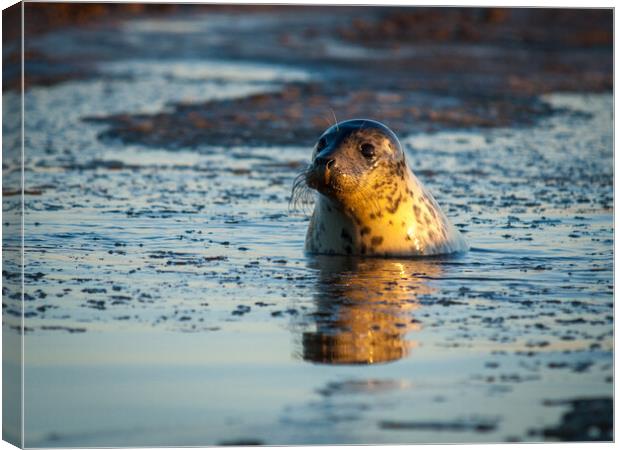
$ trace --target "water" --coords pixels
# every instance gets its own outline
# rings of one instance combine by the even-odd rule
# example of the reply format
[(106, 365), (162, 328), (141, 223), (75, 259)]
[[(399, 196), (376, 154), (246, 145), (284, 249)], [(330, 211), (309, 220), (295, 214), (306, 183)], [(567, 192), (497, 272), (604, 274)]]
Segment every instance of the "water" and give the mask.
[[(276, 89), (286, 81), (311, 79), (315, 74), (278, 65), (180, 59), (170, 66), (146, 60), (101, 62), (101, 77), (28, 90), (26, 96), (25, 299), (25, 446), (203, 445), (241, 442), (270, 444), (468, 442), (545, 439), (540, 430), (558, 425), (569, 406), (552, 401), (612, 397), (613, 305), (613, 171), (611, 94), (552, 94), (543, 99), (559, 111), (533, 126), (401, 136), (411, 167), (469, 241), (473, 249), (465, 255), (411, 260), (310, 257), (302, 253), (307, 215), (287, 210), (291, 184), (297, 170), (309, 160), (310, 147), (221, 147), (205, 144), (194, 149), (151, 148), (98, 140), (105, 126), (81, 120), (87, 116), (163, 110), (175, 102), (225, 98)], [(21, 309), (14, 285), (5, 283), (2, 325), (8, 329), (19, 324)], [(18, 222), (10, 213), (19, 196), (5, 196), (5, 249), (17, 249), (19, 242), (7, 232)], [(19, 175), (17, 161), (4, 168), (6, 178)], [(5, 264), (5, 280), (19, 270)], [(10, 92), (4, 102), (19, 102)], [(148, 20), (139, 25), (148, 32)]]

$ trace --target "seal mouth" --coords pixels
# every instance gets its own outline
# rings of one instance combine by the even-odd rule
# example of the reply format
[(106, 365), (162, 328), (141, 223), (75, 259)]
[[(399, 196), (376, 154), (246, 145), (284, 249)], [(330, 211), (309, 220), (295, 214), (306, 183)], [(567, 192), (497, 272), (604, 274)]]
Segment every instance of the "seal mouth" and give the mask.
[(315, 201), (311, 191), (315, 191), (333, 199), (340, 190), (337, 180), (338, 175), (332, 168), (321, 165), (311, 164), (299, 173), (294, 179), (289, 206), (296, 210), (298, 206), (310, 205)]
[(321, 194), (339, 203), (344, 195), (346, 186), (342, 183), (347, 176), (336, 168), (322, 165), (311, 164), (299, 173), (294, 180), (289, 203), (289, 208), (296, 209), (305, 207), (314, 203), (314, 198), (313, 191)]
[(334, 169), (327, 166), (322, 166), (313, 165), (308, 171), (306, 175), (306, 183), (308, 187), (328, 196), (334, 194), (339, 191), (337, 181), (337, 175), (338, 175)]

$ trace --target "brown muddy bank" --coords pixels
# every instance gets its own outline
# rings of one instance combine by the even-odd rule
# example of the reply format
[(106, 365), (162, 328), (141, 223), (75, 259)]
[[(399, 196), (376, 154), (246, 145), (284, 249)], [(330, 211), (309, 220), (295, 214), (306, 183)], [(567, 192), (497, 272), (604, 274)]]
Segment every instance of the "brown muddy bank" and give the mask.
[[(537, 99), (540, 94), (561, 91), (606, 91), (612, 89), (611, 12), (601, 10), (478, 9), (440, 8), (329, 8), (329, 18), (325, 14), (326, 8), (306, 8), (302, 20), (295, 16), (295, 7), (253, 12), (252, 22), (233, 28), (203, 49), (206, 56), (288, 64), (311, 71), (313, 79), (305, 83), (289, 84), (276, 91), (239, 99), (173, 105), (172, 110), (149, 115), (124, 114), (93, 119), (111, 126), (101, 136), (105, 138), (119, 138), (125, 142), (168, 147), (198, 146), (202, 143), (225, 145), (245, 143), (267, 145), (310, 143), (335, 118), (369, 117), (389, 124), (400, 134), (449, 128), (491, 127), (529, 124), (551, 113), (551, 109)], [(240, 10), (225, 15), (233, 18)]]
[(453, 105), (443, 106), (434, 95), (421, 96), (413, 91), (378, 91), (364, 88), (349, 90), (344, 83), (288, 85), (282, 91), (258, 94), (242, 98), (193, 104), (177, 104), (173, 111), (150, 114), (122, 114), (101, 118), (88, 118), (89, 121), (111, 124), (110, 129), (100, 134), (102, 138), (120, 139), (125, 142), (176, 148), (197, 146), (207, 143), (218, 145), (310, 145), (323, 130), (333, 124), (334, 119), (367, 117), (387, 123), (397, 132), (430, 131), (446, 128), (509, 126), (512, 122), (530, 123), (536, 118), (551, 112), (549, 105), (532, 99), (509, 99), (497, 98), (487, 101), (474, 97), (460, 99)]
[[(467, 8), (254, 6), (170, 5), (90, 5), (42, 4), (26, 6), (26, 36), (70, 26), (75, 28), (74, 39), (90, 35), (78, 49), (61, 43), (45, 48), (26, 45), (26, 86), (51, 85), (77, 78), (102, 77), (96, 66), (102, 61), (136, 59), (158, 54), (163, 60), (178, 57), (236, 60), (284, 64), (311, 72), (312, 79), (246, 98), (177, 104), (166, 110), (148, 115), (131, 113), (90, 118), (111, 125), (101, 137), (119, 139), (125, 142), (176, 148), (203, 144), (227, 145), (244, 143), (270, 145), (301, 143), (307, 145), (333, 120), (332, 109), (338, 119), (368, 117), (388, 123), (400, 134), (449, 128), (491, 127), (529, 124), (551, 113), (550, 108), (538, 100), (539, 94), (564, 91), (597, 92), (612, 90), (612, 10)], [(114, 33), (126, 18), (163, 21), (195, 14), (211, 24), (202, 30), (173, 35), (174, 49), (155, 36), (147, 51), (134, 43), (120, 41)], [(5, 87), (18, 88), (19, 72), (8, 67)], [(8, 54), (8, 61), (16, 63), (15, 55)]]

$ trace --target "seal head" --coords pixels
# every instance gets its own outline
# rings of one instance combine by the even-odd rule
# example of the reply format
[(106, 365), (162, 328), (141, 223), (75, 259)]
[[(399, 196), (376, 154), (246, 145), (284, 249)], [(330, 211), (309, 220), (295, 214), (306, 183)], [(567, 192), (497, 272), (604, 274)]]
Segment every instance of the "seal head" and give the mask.
[[(308, 186), (329, 197), (346, 205), (351, 196), (358, 196), (364, 193), (370, 181), (382, 175), (390, 175), (389, 171), (398, 170), (399, 163), (404, 160), (404, 154), (396, 135), (384, 125), (378, 122), (367, 120), (350, 120), (331, 127), (323, 133), (317, 142), (312, 157), (313, 164), (308, 172), (307, 179)], [(389, 173), (379, 174), (387, 169)]]
[(355, 119), (339, 123), (326, 130), (317, 141), (312, 156), (312, 162), (303, 174), (302, 179), (308, 187), (318, 192), (306, 239), (306, 249), (309, 253), (380, 256), (412, 256), (441, 254), (465, 251), (468, 247), (462, 236), (449, 221), (432, 196), (423, 186), (408, 167), (405, 155), (397, 137), (388, 127), (376, 121), (361, 119)]

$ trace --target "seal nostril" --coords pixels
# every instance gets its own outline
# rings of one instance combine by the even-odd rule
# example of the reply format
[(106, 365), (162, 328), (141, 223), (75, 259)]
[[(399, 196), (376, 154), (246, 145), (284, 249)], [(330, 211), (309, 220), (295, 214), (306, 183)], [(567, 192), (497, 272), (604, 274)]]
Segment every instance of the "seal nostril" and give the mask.
[(335, 161), (334, 159), (329, 159), (321, 157), (317, 157), (315, 160), (315, 165), (320, 166), (324, 166), (329, 169), (330, 168), (334, 165)]

